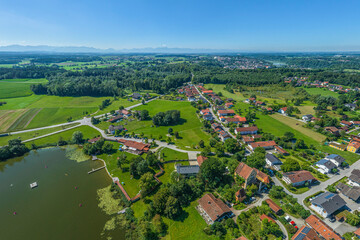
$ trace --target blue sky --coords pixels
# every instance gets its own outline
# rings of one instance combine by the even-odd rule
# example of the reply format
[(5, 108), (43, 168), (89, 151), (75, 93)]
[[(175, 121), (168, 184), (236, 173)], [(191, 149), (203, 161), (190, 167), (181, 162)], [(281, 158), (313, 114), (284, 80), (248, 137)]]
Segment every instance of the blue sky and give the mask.
[(334, 0), (227, 0), (208, 1), (198, 0), (131, 0), (127, 1), (119, 0), (0, 0), (0, 45), (20, 44), (25, 45), (86, 46), (121, 49), (128, 48), (158, 47), (165, 46), (170, 47), (193, 48), (232, 49), (246, 51), (295, 51), (360, 50), (360, 1)]

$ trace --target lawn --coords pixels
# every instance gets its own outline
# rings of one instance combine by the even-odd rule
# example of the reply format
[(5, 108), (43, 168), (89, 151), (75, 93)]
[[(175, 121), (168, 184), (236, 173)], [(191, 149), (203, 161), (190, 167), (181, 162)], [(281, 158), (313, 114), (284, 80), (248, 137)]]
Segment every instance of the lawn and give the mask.
[(188, 158), (188, 154), (186, 153), (177, 151), (172, 149), (166, 148), (162, 148), (160, 151), (160, 156), (163, 160), (163, 161), (180, 160), (187, 160)]
[(156, 100), (144, 105), (142, 105), (134, 109), (137, 110), (141, 110), (145, 109), (149, 111), (150, 116), (152, 116), (159, 112), (164, 112), (170, 110), (179, 110), (181, 113), (181, 123), (171, 126), (163, 126), (157, 127), (153, 126), (152, 120), (140, 121), (127, 121), (125, 126), (131, 134), (132, 131), (138, 134), (143, 133), (145, 137), (152, 138), (157, 138), (161, 135), (163, 139), (167, 139), (168, 129), (171, 127), (175, 133), (177, 130), (181, 139), (175, 139), (172, 136), (172, 141), (179, 147), (185, 149), (192, 148), (193, 145), (198, 145), (199, 141), (203, 140), (207, 145), (209, 141), (210, 135), (202, 131), (201, 127), (202, 125), (196, 114), (196, 109), (192, 107), (189, 102), (170, 101), (162, 100)]
[(309, 94), (313, 95), (317, 95), (319, 94), (323, 96), (331, 96), (337, 98), (339, 97), (339, 94), (336, 92), (331, 91), (326, 88), (304, 88)]
[(168, 226), (168, 234), (164, 239), (171, 240), (191, 240), (195, 239), (199, 240), (206, 239), (218, 239), (214, 236), (209, 236), (205, 234), (203, 230), (207, 225), (195, 208), (197, 205), (197, 201), (193, 201), (189, 207), (184, 208), (184, 213), (179, 216), (176, 220), (170, 220), (164, 217), (164, 221)]
[(18, 138), (22, 140), (22, 141), (37, 137), (54, 132), (64, 129), (72, 127), (79, 124), (73, 123), (75, 124), (70, 124), (65, 126), (50, 128), (39, 130), (28, 132), (23, 133), (19, 134), (9, 135), (11, 136), (0, 137), (0, 146), (7, 145), (8, 141), (12, 139)]
[(215, 93), (217, 93), (222, 92), (223, 96), (227, 97), (228, 98), (232, 98), (237, 101), (242, 101), (246, 99), (240, 92), (231, 93), (225, 90), (224, 91), (225, 84), (205, 84), (204, 87), (208, 89), (211, 88), (212, 88)]
[(38, 146), (50, 143), (54, 143), (58, 142), (58, 141), (61, 136), (63, 140), (71, 140), (72, 136), (72, 134), (76, 131), (80, 131), (83, 133), (84, 139), (90, 139), (99, 136), (100, 134), (98, 131), (91, 127), (87, 126), (82, 126), (72, 129), (56, 134), (42, 138), (28, 142), (26, 144), (29, 148), (33, 143)]
[(326, 138), (326, 136), (322, 134), (316, 132), (308, 128), (303, 127), (304, 123), (300, 121), (290, 117), (284, 116), (280, 114), (272, 114), (271, 117), (289, 126), (294, 129), (311, 138), (318, 142), (323, 142)]
[(126, 191), (130, 197), (134, 197), (135, 196), (139, 193), (140, 189), (139, 185), (139, 180), (134, 178), (130, 175), (129, 168), (130, 164), (125, 164), (121, 167), (125, 170), (123, 172), (117, 165), (117, 159), (120, 155), (121, 154), (125, 154), (130, 163), (131, 159), (137, 157), (137, 155), (135, 155), (125, 152), (121, 152), (117, 150), (119, 146), (119, 144), (117, 143), (113, 143), (115, 150), (116, 148), (116, 153), (110, 155), (106, 154), (104, 154), (98, 155), (98, 158), (103, 159), (106, 163), (107, 168), (110, 174), (114, 177), (118, 177), (121, 183)]
[(175, 162), (162, 164), (164, 165), (162, 166), (165, 172), (162, 176), (159, 177), (160, 181), (165, 184), (171, 182), (171, 173), (175, 171), (175, 165), (178, 164), (185, 165), (189, 165), (189, 162), (187, 161), (183, 161), (179, 162)]
[(301, 132), (298, 131), (283, 123), (268, 115), (257, 114), (258, 119), (256, 121), (257, 126), (265, 132), (271, 133), (276, 136), (283, 136), (285, 132), (294, 132), (295, 138), (304, 140), (306, 144), (310, 145), (310, 144), (314, 145), (318, 151), (331, 154), (338, 154), (345, 158), (350, 165), (357, 161), (360, 157), (356, 154), (350, 152), (337, 150), (328, 146), (323, 145), (317, 141), (310, 137), (305, 135)]

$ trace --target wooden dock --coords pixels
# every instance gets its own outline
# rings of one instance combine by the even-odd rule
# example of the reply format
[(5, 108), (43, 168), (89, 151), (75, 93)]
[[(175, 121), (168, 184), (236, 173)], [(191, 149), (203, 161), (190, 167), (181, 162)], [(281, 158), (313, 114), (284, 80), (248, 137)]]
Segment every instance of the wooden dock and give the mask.
[(100, 167), (95, 169), (93, 169), (87, 173), (89, 174), (93, 173), (102, 169), (106, 167), (104, 166)]

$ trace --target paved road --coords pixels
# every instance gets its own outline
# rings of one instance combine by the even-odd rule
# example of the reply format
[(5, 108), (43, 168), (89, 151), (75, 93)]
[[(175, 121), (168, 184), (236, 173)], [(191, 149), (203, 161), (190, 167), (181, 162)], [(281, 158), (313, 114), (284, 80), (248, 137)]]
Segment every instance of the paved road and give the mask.
[[(81, 124), (77, 126), (84, 125), (89, 125), (88, 123), (90, 122), (91, 124), (91, 118), (84, 117), (83, 119), (77, 120), (70, 122), (59, 124), (48, 126), (37, 128), (25, 130), (18, 131), (14, 132), (10, 132), (11, 135), (18, 134), (35, 131), (57, 127), (64, 126), (76, 123), (77, 123)], [(142, 103), (138, 103), (138, 104), (133, 105), (126, 108), (125, 109), (129, 110), (131, 109), (142, 105)], [(147, 103), (155, 100), (159, 97), (156, 97), (147, 101), (145, 102)], [(100, 117), (105, 116), (105, 114), (104, 114), (93, 116), (97, 118)], [(32, 140), (34, 140), (33, 138)], [(30, 141), (29, 139), (28, 141)]]
[[(338, 181), (344, 177), (346, 176), (349, 177), (353, 169), (360, 169), (360, 162), (359, 160), (353, 164), (349, 167), (341, 170), (340, 171), (338, 175), (331, 176), (331, 178), (324, 182), (320, 182), (320, 184), (311, 187), (307, 192), (300, 194), (296, 194), (292, 193), (289, 191), (284, 187), (284, 191), (288, 194), (298, 199), (298, 202), (304, 206), (307, 209), (312, 210), (304, 204), (305, 197), (306, 198), (320, 191), (326, 191), (326, 187)], [(334, 229), (338, 229), (340, 234), (342, 233), (341, 228), (345, 229), (345, 225), (348, 229), (349, 226), (352, 230), (352, 227), (347, 224), (338, 222), (330, 223), (329, 219), (325, 219), (324, 222)], [(344, 200), (348, 202), (348, 206), (353, 210), (357, 210), (356, 206), (360, 206), (359, 204), (351, 202), (353, 201), (351, 200), (347, 201), (347, 197), (343, 197)], [(283, 186), (281, 182), (275, 177), (271, 177), (276, 186), (277, 185), (279, 186)]]
[[(227, 132), (230, 136), (236, 140), (237, 140), (236, 136), (233, 135), (229, 130), (229, 128), (225, 127), (222, 122), (218, 119), (217, 115), (214, 113), (213, 108), (213, 103), (212, 105), (211, 101), (208, 101), (210, 105), (210, 111), (214, 117), (215, 121), (216, 121), (220, 124), (221, 124), (225, 132)], [(202, 97), (205, 99), (206, 99), (199, 89), (194, 85), (194, 86)]]

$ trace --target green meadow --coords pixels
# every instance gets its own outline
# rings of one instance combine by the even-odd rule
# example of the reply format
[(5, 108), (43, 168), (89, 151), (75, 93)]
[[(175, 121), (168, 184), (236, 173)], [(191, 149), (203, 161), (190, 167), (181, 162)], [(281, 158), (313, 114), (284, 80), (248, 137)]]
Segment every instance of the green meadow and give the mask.
[[(191, 106), (190, 102), (173, 101), (161, 100), (155, 100), (145, 105), (141, 105), (133, 110), (141, 110), (145, 109), (148, 110), (151, 117), (159, 112), (164, 112), (170, 110), (179, 110), (181, 114), (181, 122), (172, 126), (158, 126), (160, 127), (153, 126), (152, 120), (140, 121), (135, 120), (133, 121), (126, 121), (125, 126), (128, 129), (129, 133), (135, 132), (135, 133), (139, 134), (143, 133), (145, 137), (152, 138), (157, 138), (161, 135), (163, 140), (167, 140), (168, 129), (171, 128), (179, 133), (180, 138), (176, 139), (172, 136), (172, 141), (179, 147), (185, 149), (190, 149), (194, 145), (198, 145), (199, 141), (202, 140), (207, 144), (208, 144), (210, 136), (201, 130), (202, 124), (196, 114), (196, 109)], [(105, 122), (101, 127), (105, 129), (111, 124)]]

